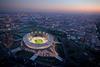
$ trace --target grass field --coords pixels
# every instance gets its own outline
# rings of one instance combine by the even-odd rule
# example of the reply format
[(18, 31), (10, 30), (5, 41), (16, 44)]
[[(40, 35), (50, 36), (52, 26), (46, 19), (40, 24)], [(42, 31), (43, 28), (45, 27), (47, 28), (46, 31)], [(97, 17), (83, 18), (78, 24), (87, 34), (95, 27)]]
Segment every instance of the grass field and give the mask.
[(41, 39), (36, 39), (35, 42), (35, 44), (43, 44), (43, 40)]
[(42, 37), (31, 37), (33, 38), (29, 38), (29, 40), (31, 43), (38, 44), (43, 44), (47, 42), (48, 40), (46, 38)]

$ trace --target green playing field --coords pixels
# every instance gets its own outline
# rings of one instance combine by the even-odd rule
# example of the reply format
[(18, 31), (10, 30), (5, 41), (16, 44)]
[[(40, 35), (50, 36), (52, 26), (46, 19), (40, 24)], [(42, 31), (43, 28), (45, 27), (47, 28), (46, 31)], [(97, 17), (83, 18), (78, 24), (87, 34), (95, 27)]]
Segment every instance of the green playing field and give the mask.
[(43, 40), (41, 39), (36, 39), (35, 42), (35, 44), (43, 44)]

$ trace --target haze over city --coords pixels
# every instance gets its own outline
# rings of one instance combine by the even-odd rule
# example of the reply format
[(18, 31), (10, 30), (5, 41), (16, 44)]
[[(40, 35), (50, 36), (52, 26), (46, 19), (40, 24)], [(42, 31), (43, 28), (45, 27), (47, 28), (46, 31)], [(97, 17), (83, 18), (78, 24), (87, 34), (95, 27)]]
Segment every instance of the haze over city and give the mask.
[(33, 10), (38, 11), (60, 11), (64, 12), (71, 11), (75, 11), (90, 12), (100, 12), (100, 0), (0, 0), (0, 8), (3, 9), (10, 9), (8, 8), (13, 9), (27, 9), (32, 10), (35, 11)]

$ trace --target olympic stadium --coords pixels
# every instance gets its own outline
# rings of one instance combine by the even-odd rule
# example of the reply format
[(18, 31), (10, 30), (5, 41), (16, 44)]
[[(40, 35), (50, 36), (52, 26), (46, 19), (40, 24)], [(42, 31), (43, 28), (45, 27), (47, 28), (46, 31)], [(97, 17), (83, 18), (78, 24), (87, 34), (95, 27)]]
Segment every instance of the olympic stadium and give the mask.
[[(60, 41), (59, 43), (55, 36), (50, 33), (49, 33), (45, 31), (37, 30), (39, 31), (33, 31), (24, 35), (22, 40), (19, 46), (12, 49), (11, 48), (11, 53), (13, 53), (15, 55), (19, 54), (17, 53), (24, 50), (25, 51), (28, 53), (28, 52), (31, 53), (32, 53), (30, 57), (29, 56), (30, 60), (34, 61), (32, 62), (36, 61), (37, 58), (38, 60), (38, 57), (44, 57), (44, 59), (47, 58), (54, 58), (60, 62), (63, 62), (64, 61), (62, 57), (60, 57), (58, 51), (56, 50), (57, 48), (57, 44), (56, 46), (57, 42), (59, 45)], [(21, 54), (19, 55), (24, 55), (22, 54)], [(26, 55), (25, 55), (23, 56), (28, 56)]]
[[(29, 51), (35, 53), (35, 55), (43, 56), (48, 57), (48, 56), (51, 57), (49, 56), (54, 57), (58, 56), (57, 52), (55, 50), (55, 44), (54, 37), (51, 35), (47, 33), (39, 31), (34, 31), (36, 32), (32, 32), (27, 34), (23, 37), (23, 43), (22, 41), (21, 46), (24, 50)], [(52, 53), (52, 51), (53, 51), (53, 52)]]
[[(30, 33), (24, 36), (23, 40), (27, 47), (28, 46), (29, 48), (36, 49), (42, 49), (50, 47), (53, 43), (53, 36), (50, 35), (44, 32), (38, 31), (40, 32), (35, 31), (35, 32)], [(28, 43), (28, 41), (29, 41), (29, 42)]]

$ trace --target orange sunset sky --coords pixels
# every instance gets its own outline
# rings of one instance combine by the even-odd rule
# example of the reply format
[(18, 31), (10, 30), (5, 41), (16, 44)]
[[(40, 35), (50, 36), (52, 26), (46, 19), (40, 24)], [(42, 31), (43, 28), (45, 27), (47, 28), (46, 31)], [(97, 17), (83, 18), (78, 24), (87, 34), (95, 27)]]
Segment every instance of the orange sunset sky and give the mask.
[(33, 10), (46, 11), (60, 11), (64, 12), (71, 11), (75, 11), (90, 12), (100, 12), (100, 0), (0, 0), (0, 9), (9, 9), (7, 8), (14, 9), (29, 9), (35, 11)]

